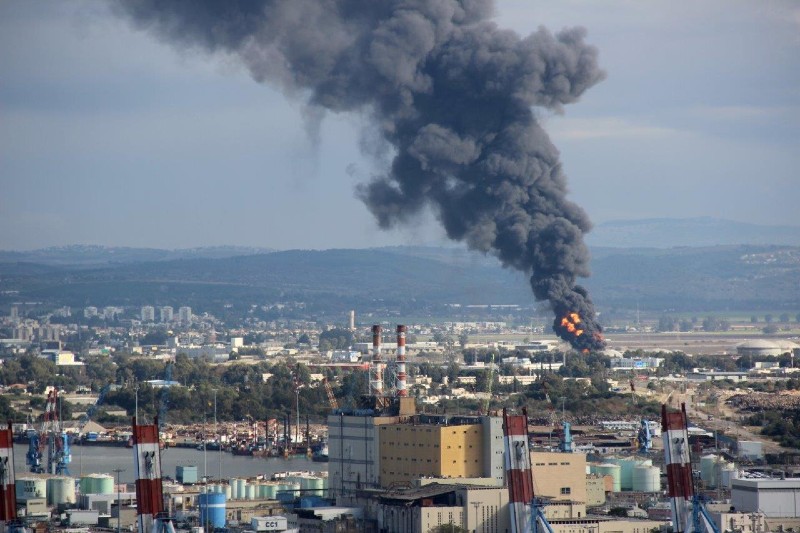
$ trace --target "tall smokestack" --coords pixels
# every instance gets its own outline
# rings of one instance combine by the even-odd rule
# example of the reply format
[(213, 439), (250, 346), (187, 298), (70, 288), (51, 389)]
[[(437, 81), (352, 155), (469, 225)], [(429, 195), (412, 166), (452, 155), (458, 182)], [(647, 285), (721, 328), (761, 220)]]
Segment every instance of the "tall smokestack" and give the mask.
[(528, 442), (528, 423), (527, 412), (523, 409), (523, 415), (510, 415), (504, 407), (503, 412), (504, 446), (505, 453), (504, 457), (506, 482), (509, 492), (509, 505), (511, 509), (511, 533), (523, 533), (529, 531), (532, 517), (531, 508), (531, 503), (534, 497), (532, 471), (530, 461), (530, 454)]
[[(567, 199), (567, 183), (557, 152), (540, 123), (538, 116), (561, 110), (606, 76), (597, 66), (597, 49), (585, 43), (585, 29), (568, 28), (554, 34), (543, 28), (525, 37), (498, 27), (490, 18), (495, 10), (492, 0), (224, 0), (169, 1), (141, 0), (115, 2), (114, 9), (130, 18), (136, 27), (152, 32), (182, 48), (197, 49), (243, 62), (256, 81), (269, 83), (291, 95), (305, 97), (313, 128), (325, 113), (360, 112), (366, 119), (365, 149), (380, 166), (371, 181), (358, 187), (357, 193), (383, 229), (417, 220), (421, 210), (432, 210), (450, 239), (466, 243), (469, 248), (496, 256), (506, 266), (527, 274), (535, 299), (548, 302), (555, 315), (553, 330), (577, 349), (595, 350), (604, 346), (591, 299), (577, 280), (589, 275), (589, 255), (583, 236), (592, 227), (584, 210)], [(580, 324), (561, 320), (573, 314), (579, 316)], [(385, 164), (385, 154), (394, 154), (390, 164)]]
[(664, 403), (662, 409), (662, 436), (665, 455), (665, 464), (668, 482), (668, 495), (671, 504), (673, 528), (676, 533), (682, 533), (691, 530), (691, 516), (690, 503), (693, 498), (694, 492), (688, 436), (688, 423), (684, 404), (681, 407), (681, 411), (670, 411)]
[(406, 381), (406, 367), (405, 360), (406, 344), (406, 333), (407, 329), (405, 325), (397, 325), (396, 329), (397, 339), (396, 366), (397, 380), (396, 382), (397, 396), (402, 397), (407, 396)]
[(372, 325), (373, 344), (373, 354), (372, 363), (370, 367), (370, 396), (379, 397), (383, 396), (383, 365), (381, 353), (381, 332), (382, 330), (380, 325)]

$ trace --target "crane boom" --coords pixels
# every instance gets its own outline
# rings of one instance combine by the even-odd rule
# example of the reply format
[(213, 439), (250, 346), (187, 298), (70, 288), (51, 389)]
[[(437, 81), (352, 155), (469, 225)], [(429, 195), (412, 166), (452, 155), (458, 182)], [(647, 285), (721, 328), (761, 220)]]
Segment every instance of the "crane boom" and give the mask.
[(330, 383), (326, 377), (323, 381), (329, 404), (332, 410), (336, 410), (339, 408), (338, 403), (332, 389)]

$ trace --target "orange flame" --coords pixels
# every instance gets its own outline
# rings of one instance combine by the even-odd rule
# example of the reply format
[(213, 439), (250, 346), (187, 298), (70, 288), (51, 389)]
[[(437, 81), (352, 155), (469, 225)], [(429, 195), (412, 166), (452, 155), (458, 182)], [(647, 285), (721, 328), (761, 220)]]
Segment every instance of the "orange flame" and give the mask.
[(580, 316), (576, 313), (573, 312), (562, 318), (560, 323), (568, 332), (572, 333), (576, 336), (581, 336), (584, 332), (584, 330), (577, 327), (581, 322)]

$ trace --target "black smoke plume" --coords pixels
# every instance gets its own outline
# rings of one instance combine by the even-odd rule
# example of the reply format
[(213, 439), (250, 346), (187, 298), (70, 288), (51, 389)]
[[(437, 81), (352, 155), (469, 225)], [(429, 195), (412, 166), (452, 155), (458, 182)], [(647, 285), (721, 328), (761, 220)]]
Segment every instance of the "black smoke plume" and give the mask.
[[(556, 315), (554, 330), (578, 349), (599, 349), (602, 342), (592, 302), (575, 278), (588, 276), (588, 253), (582, 235), (591, 228), (586, 212), (566, 198), (566, 181), (559, 162), (559, 155), (531, 109), (538, 107), (559, 111), (604, 77), (597, 65), (597, 50), (584, 42), (585, 30), (576, 27), (553, 34), (542, 28), (524, 38), (491, 22), (493, 2), (485, 0), (123, 0), (113, 8), (142, 28), (177, 46), (227, 54), (243, 62), (257, 82), (267, 82), (306, 100), (312, 108), (337, 112), (358, 111), (368, 116), (378, 138), (395, 155), (389, 168), (356, 191), (384, 229), (405, 221), (426, 207), (432, 207), (452, 240), (465, 241), (470, 248), (496, 255), (504, 265), (528, 273), (536, 300), (548, 300)], [(580, 316), (583, 334), (577, 336), (561, 327), (561, 317), (574, 312)]]

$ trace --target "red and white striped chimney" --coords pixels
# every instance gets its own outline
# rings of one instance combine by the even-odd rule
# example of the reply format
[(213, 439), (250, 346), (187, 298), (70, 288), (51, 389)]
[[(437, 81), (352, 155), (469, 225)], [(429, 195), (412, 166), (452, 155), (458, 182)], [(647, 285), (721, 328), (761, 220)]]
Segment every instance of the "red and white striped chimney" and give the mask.
[(670, 499), (672, 511), (673, 531), (677, 533), (681, 533), (691, 530), (691, 503), (694, 493), (693, 486), (685, 404), (681, 404), (681, 411), (668, 411), (666, 405), (662, 405), (662, 434), (668, 483), (668, 495)]
[(139, 526), (139, 533), (151, 533), (158, 528), (155, 524), (155, 520), (164, 510), (161, 464), (160, 460), (159, 435), (157, 422), (151, 425), (137, 425), (134, 417), (133, 422), (133, 451), (135, 464), (137, 507)]
[(511, 533), (525, 533), (530, 531), (532, 514), (531, 504), (534, 496), (533, 482), (528, 443), (528, 423), (527, 414), (524, 409), (522, 415), (509, 415), (504, 408), (503, 413), (504, 443), (505, 449), (504, 455), (506, 480), (509, 492), (509, 504), (511, 511)]
[(382, 330), (380, 325), (372, 325), (373, 343), (373, 354), (372, 363), (370, 367), (370, 395), (377, 397), (383, 396), (383, 365), (381, 353), (381, 332)]
[(406, 349), (406, 335), (407, 327), (404, 325), (397, 325), (396, 329), (397, 339), (396, 364), (396, 384), (397, 396), (402, 397), (407, 396), (406, 381), (406, 361), (405, 357)]
[(5, 523), (7, 531), (9, 522), (13, 522), (17, 520), (16, 504), (15, 476), (13, 446), (13, 435), (11, 422), (8, 422), (7, 428), (0, 430), (0, 522)]

